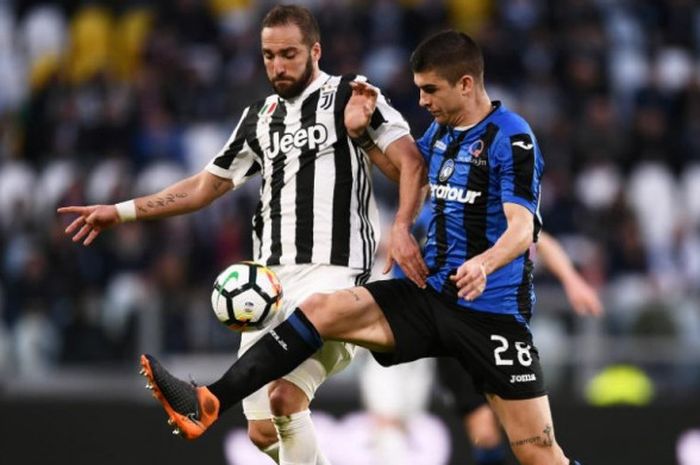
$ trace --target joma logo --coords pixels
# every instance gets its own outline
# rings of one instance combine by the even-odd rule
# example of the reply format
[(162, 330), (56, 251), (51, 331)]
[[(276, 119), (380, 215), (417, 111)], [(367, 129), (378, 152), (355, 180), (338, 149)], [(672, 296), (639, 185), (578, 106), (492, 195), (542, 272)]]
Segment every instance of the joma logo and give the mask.
[(516, 383), (531, 382), (536, 381), (536, 375), (534, 374), (519, 374), (517, 375), (511, 375), (510, 382), (512, 384)]

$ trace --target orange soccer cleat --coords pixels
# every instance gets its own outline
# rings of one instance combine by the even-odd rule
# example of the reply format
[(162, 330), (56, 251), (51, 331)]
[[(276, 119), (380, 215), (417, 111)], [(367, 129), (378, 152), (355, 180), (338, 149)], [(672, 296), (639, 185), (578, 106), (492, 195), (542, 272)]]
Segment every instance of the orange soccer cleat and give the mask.
[(193, 382), (188, 383), (173, 376), (151, 355), (143, 354), (140, 359), (141, 367), (140, 374), (146, 377), (148, 381), (146, 388), (153, 391), (154, 396), (162, 405), (169, 417), (168, 424), (175, 427), (173, 434), (180, 435), (189, 440), (194, 440), (203, 434), (218, 418), (220, 402), (205, 386), (198, 386)]

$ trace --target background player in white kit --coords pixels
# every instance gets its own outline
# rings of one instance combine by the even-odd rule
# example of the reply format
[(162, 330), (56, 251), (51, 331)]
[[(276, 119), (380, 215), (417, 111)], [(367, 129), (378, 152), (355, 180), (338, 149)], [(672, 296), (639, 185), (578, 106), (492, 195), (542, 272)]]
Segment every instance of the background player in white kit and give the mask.
[[(246, 108), (227, 144), (202, 172), (172, 185), (158, 193), (118, 204), (60, 208), (58, 212), (80, 215), (65, 231), (88, 246), (102, 230), (125, 221), (168, 217), (198, 210), (260, 172), (262, 176), (261, 198), (253, 222), (254, 259), (275, 270), (285, 291), (285, 307), (293, 310), (300, 301), (313, 292), (336, 290), (364, 283), (369, 275), (378, 238), (378, 217), (371, 190), (370, 159), (382, 168), (395, 164), (400, 170), (400, 201), (391, 235), (390, 255), (419, 286), (428, 274), (410, 228), (418, 207), (425, 178), (424, 164), (409, 133), (407, 122), (379, 95), (376, 108), (364, 106), (366, 100), (351, 97), (376, 90), (352, 82), (365, 80), (358, 76), (330, 76), (318, 69), (321, 52), (319, 28), (310, 11), (296, 6), (276, 6), (263, 18), (261, 35), (264, 64), (275, 94)], [(354, 346), (342, 343), (328, 343), (314, 356), (284, 378), (264, 387), (243, 402), (252, 441), (281, 465), (327, 463), (318, 449), (308, 407), (316, 390), (327, 376), (344, 368), (353, 357)], [(247, 332), (242, 339), (241, 354), (261, 335)], [(204, 432), (193, 424), (180, 432), (190, 440)], [(214, 383), (208, 387), (224, 405), (227, 394)]]

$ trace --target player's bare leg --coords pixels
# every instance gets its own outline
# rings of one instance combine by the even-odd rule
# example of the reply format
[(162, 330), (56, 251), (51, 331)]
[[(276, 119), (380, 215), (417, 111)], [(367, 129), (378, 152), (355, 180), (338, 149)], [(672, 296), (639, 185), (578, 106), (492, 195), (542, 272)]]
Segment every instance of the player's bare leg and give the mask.
[(483, 404), (464, 417), (464, 426), (469, 436), (471, 443), (481, 448), (490, 449), (498, 446), (501, 442), (501, 434), (500, 427), (493, 411), (487, 404)]
[(507, 400), (495, 395), (487, 394), (487, 398), (505, 430), (513, 453), (522, 465), (568, 465), (569, 461), (556, 441), (551, 413), (547, 396), (522, 400)]
[(340, 340), (353, 343), (375, 351), (391, 351), (395, 345), (394, 335), (384, 314), (368, 290), (363, 287), (356, 287), (337, 291), (331, 294), (313, 294), (299, 306), (308, 319), (316, 328), (322, 338), (326, 340)]
[[(270, 456), (275, 462), (279, 463), (279, 448), (277, 432), (271, 420), (248, 420), (248, 435), (251, 441), (256, 447)], [(278, 447), (272, 447), (276, 445)]]

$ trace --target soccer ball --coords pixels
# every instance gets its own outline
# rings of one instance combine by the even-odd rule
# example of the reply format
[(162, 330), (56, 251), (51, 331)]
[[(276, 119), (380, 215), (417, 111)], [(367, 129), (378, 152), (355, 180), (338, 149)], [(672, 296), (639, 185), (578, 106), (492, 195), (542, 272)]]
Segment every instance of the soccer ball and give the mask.
[(281, 307), (282, 288), (275, 274), (265, 266), (252, 262), (242, 262), (231, 265), (219, 274), (215, 281), (211, 297), (212, 306), (215, 314), (219, 321), (230, 329), (236, 331), (244, 331), (261, 329)]

